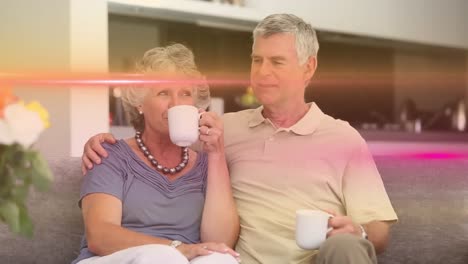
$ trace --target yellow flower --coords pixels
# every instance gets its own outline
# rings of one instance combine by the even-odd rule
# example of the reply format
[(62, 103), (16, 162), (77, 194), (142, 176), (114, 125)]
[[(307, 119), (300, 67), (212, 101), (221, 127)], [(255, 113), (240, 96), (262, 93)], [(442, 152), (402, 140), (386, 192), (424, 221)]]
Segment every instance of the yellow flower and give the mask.
[(28, 104), (25, 107), (29, 110), (37, 113), (43, 122), (44, 123), (44, 127), (46, 128), (50, 127), (49, 116), (48, 112), (47, 111), (40, 103), (36, 101), (33, 101)]

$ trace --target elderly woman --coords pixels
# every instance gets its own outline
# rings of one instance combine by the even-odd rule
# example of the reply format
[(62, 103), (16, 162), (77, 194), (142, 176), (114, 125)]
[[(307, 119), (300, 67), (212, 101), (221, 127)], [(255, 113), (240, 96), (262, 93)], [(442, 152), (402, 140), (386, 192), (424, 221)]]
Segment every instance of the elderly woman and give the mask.
[(120, 140), (114, 145), (104, 145), (109, 155), (101, 164), (89, 171), (84, 179), (80, 200), (85, 226), (85, 232), (79, 256), (73, 263), (86, 264), (125, 263), (200, 263), (238, 263), (239, 255), (231, 249), (235, 244), (239, 230), (239, 221), (231, 190), (229, 177), (224, 155), (222, 121), (213, 113), (205, 111), (200, 120), (200, 139), (204, 151), (196, 152), (187, 148), (182, 148), (172, 143), (169, 136), (167, 112), (170, 107), (177, 105), (197, 105), (197, 96), (200, 85), (190, 84), (186, 79), (202, 79), (197, 69), (192, 52), (181, 44), (176, 44), (165, 47), (155, 48), (145, 53), (137, 68), (141, 74), (153, 74), (176, 80), (185, 80), (182, 84), (170, 83), (157, 85), (150, 87), (133, 87), (124, 89), (123, 96), (124, 107), (129, 115), (136, 132), (135, 138)]

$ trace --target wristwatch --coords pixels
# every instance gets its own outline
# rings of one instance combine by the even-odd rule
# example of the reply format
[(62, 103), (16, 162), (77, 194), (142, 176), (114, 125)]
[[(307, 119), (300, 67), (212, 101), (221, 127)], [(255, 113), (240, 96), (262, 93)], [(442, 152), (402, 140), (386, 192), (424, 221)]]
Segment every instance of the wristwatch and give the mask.
[(182, 244), (182, 242), (178, 240), (173, 240), (172, 242), (171, 240), (170, 246), (174, 248), (176, 248)]
[(368, 240), (368, 236), (363, 226), (361, 225), (358, 226), (361, 228), (361, 232), (362, 238), (366, 239), (367, 240)]

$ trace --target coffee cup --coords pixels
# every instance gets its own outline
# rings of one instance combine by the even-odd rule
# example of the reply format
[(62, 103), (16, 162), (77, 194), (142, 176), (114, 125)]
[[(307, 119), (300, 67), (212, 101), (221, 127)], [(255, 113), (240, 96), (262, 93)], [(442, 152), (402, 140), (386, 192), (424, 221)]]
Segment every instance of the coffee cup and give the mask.
[(322, 211), (318, 210), (301, 209), (296, 211), (296, 243), (300, 248), (309, 250), (312, 249), (318, 249), (322, 243), (326, 240), (327, 233), (333, 229), (328, 227), (328, 222), (329, 218), (333, 217), (332, 215)]
[(195, 106), (189, 105), (178, 105), (168, 109), (168, 119), (169, 133), (171, 141), (175, 144), (182, 147), (186, 147), (191, 145), (197, 141), (199, 137), (199, 122), (201, 114)]

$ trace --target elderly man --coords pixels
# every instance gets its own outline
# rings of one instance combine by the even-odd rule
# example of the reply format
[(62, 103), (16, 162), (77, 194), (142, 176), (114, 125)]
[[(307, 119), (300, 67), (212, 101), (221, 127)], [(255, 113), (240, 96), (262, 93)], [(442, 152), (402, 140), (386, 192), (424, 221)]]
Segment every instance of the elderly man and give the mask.
[[(314, 29), (300, 18), (289, 14), (274, 14), (263, 19), (253, 31), (254, 44), (252, 49), (251, 84), (255, 95), (262, 106), (256, 109), (224, 114), (225, 148), (233, 190), (241, 222), (241, 230), (236, 249), (241, 255), (243, 263), (251, 264), (320, 263), (376, 263), (375, 252), (382, 252), (386, 246), (391, 223), (397, 219), (375, 164), (364, 140), (347, 122), (335, 119), (323, 113), (315, 103), (306, 103), (304, 99), (305, 90), (314, 74), (317, 66), (318, 41)], [(318, 250), (303, 250), (295, 244), (295, 213), (296, 209), (313, 209), (326, 211), (334, 215), (328, 223), (333, 229), (328, 233), (328, 237)], [(91, 161), (99, 162), (98, 154), (105, 156), (99, 142), (115, 140), (110, 134), (101, 134), (90, 139), (85, 147), (83, 162), (89, 169), (93, 166)]]

